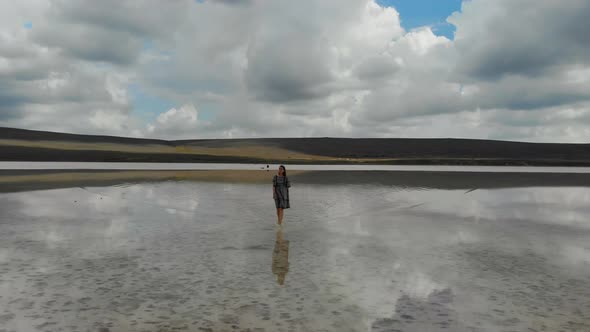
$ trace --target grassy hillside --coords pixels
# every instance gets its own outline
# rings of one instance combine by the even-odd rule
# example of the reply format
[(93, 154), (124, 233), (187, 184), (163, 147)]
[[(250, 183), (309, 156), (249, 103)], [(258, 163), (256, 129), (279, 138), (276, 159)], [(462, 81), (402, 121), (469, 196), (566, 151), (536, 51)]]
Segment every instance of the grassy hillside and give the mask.
[(11, 128), (0, 128), (0, 161), (111, 161), (160, 162), (224, 162), (269, 163), (281, 162), (300, 163), (434, 164), (499, 165), (590, 165), (590, 144), (560, 144), (458, 139), (366, 139), (332, 138), (290, 138), (187, 140), (172, 141), (105, 136), (79, 135), (26, 130)]

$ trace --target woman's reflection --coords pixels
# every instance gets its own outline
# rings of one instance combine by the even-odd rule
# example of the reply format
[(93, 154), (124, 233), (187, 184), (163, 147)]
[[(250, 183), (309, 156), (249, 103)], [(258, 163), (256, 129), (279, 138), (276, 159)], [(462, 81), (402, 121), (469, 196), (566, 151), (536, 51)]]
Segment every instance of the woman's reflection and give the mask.
[(285, 280), (286, 275), (289, 269), (288, 257), (289, 249), (289, 241), (284, 239), (282, 228), (278, 228), (276, 235), (276, 239), (272, 257), (272, 270), (273, 274), (277, 275), (277, 280), (280, 285), (283, 285)]

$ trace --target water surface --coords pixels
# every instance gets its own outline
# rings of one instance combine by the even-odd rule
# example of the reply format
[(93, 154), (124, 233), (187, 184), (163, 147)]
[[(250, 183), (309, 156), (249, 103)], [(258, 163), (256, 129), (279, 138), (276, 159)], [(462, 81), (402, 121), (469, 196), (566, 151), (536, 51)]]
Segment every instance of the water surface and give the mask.
[[(121, 162), (25, 162), (13, 161), (11, 162), (0, 162), (0, 170), (251, 170), (266, 169), (267, 164), (240, 164), (232, 163), (228, 164), (214, 163), (143, 163)], [(325, 171), (408, 171), (449, 172), (482, 172), (505, 173), (513, 172), (524, 173), (590, 173), (590, 167), (555, 167), (533, 166), (456, 166), (434, 165), (310, 165), (296, 165), (288, 164), (288, 168), (294, 170)], [(268, 166), (274, 170), (280, 166), (272, 164)]]
[[(590, 331), (590, 187), (558, 177), (543, 185), (541, 176), (520, 186), (494, 185), (493, 177), (483, 180), (457, 173), (451, 177), (408, 172), (316, 173), (293, 176), (292, 208), (286, 212), (284, 229), (276, 228), (269, 183), (182, 181), (129, 182), (0, 193), (0, 331), (163, 331), (182, 330), (245, 331)], [(507, 178), (499, 177), (497, 183), (505, 183)]]

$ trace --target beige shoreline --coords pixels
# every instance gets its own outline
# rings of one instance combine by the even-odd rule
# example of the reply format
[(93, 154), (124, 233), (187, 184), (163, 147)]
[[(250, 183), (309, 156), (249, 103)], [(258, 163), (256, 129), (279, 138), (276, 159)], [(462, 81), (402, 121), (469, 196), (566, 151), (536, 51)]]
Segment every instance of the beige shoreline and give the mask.
[(241, 146), (223, 147), (212, 147), (200, 146), (192, 144), (186, 144), (175, 146), (171, 146), (155, 144), (137, 145), (113, 143), (98, 143), (55, 141), (35, 141), (12, 139), (0, 139), (0, 146), (39, 148), (57, 150), (82, 151), (105, 151), (135, 153), (172, 154), (201, 155), (224, 157), (242, 157), (264, 159), (272, 159), (277, 156), (281, 156), (289, 159), (308, 160), (333, 160), (338, 158), (319, 156), (296, 152), (276, 147), (251, 144), (242, 144)]
[[(162, 181), (162, 180), (222, 182), (247, 183), (268, 183), (275, 173), (274, 171), (258, 170), (196, 170), (192, 171), (120, 171), (86, 172), (61, 172), (38, 174), (8, 175), (0, 175), (0, 184), (30, 183), (34, 182), (39, 183), (64, 183), (86, 181), (93, 181), (97, 182), (108, 181), (117, 181), (128, 180), (126, 181), (149, 180)], [(289, 176), (296, 176), (307, 171), (290, 171)]]

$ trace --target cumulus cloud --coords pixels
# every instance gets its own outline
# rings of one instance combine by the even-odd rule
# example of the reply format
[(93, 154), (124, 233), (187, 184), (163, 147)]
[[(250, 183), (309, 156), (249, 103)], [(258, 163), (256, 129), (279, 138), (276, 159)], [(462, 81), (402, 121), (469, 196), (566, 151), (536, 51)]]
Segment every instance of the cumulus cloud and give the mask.
[(204, 124), (199, 121), (198, 112), (194, 105), (190, 104), (187, 104), (177, 109), (173, 108), (163, 113), (161, 113), (153, 123), (148, 125), (147, 131), (152, 137), (165, 138), (192, 138), (200, 136), (199, 130)]
[(590, 65), (590, 37), (586, 32), (590, 30), (590, 2), (583, 0), (560, 1), (542, 0), (509, 1), (511, 0), (487, 1), (464, 1), (461, 13), (454, 14), (449, 20), (457, 27), (455, 44), (460, 54), (461, 67), (458, 68), (460, 72), (477, 79), (496, 79), (506, 75), (521, 75), (534, 77), (546, 74), (550, 71), (583, 64)]
[(169, 21), (182, 20), (187, 6), (187, 1), (175, 1), (164, 4), (154, 0), (142, 1), (140, 6), (137, 1), (127, 0), (122, 1), (108, 0), (98, 2), (89, 0), (74, 1), (68, 0), (53, 0), (43, 19), (36, 23), (32, 33), (32, 39), (37, 43), (60, 50), (65, 56), (95, 62), (102, 62), (120, 65), (129, 65), (135, 62), (143, 49), (145, 41), (154, 38), (167, 38), (169, 34), (174, 33), (174, 25)]
[[(493, 138), (538, 141), (582, 141), (590, 139), (590, 134), (585, 128), (590, 110), (590, 39), (590, 5), (584, 0), (561, 2), (548, 0), (498, 1), (472, 0), (463, 2), (461, 10), (447, 19), (456, 27), (455, 39), (438, 36), (428, 27), (405, 31), (395, 8), (384, 8), (372, 0), (278, 1), (180, 0), (172, 2), (151, 1), (113, 1), (28, 0), (0, 7), (0, 124), (38, 129), (173, 138), (260, 136), (453, 137)], [(127, 90), (131, 83), (156, 96), (179, 106), (163, 110), (150, 119), (133, 101)], [(205, 122), (199, 116), (204, 110), (210, 115)], [(24, 29), (23, 22), (32, 22), (33, 29)]]
[[(115, 71), (111, 67), (99, 65), (76, 57), (74, 51), (90, 41), (71, 37), (69, 48), (56, 46), (43, 40), (40, 36), (48, 36), (57, 23), (53, 22), (51, 12), (56, 10), (57, 2), (50, 2), (26, 0), (15, 4), (2, 4), (0, 10), (0, 81), (0, 125), (38, 129), (75, 132), (79, 133), (138, 134), (131, 124), (135, 121), (130, 118), (131, 107), (125, 86), (130, 79), (123, 71)], [(22, 26), (25, 21), (35, 22), (30, 30)], [(64, 30), (63, 35), (70, 33)]]

